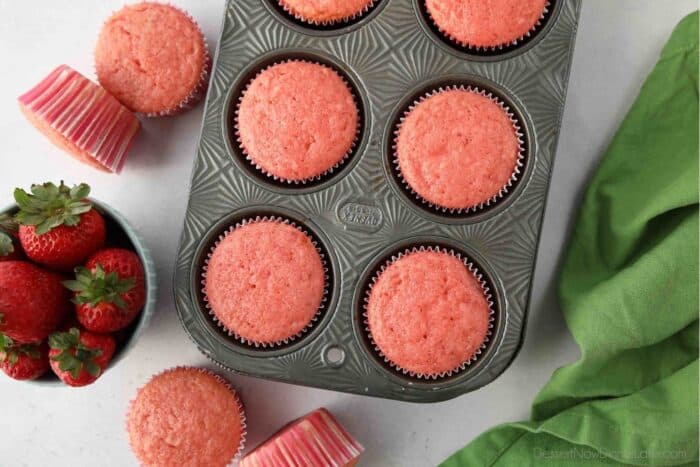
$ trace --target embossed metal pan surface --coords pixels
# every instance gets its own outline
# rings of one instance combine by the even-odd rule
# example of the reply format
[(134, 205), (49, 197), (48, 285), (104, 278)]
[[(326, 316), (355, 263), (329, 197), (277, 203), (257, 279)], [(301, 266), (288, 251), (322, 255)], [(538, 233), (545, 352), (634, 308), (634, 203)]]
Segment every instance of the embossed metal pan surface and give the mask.
[[(202, 132), (193, 170), (189, 200), (174, 279), (175, 302), (182, 325), (196, 346), (218, 365), (241, 374), (340, 391), (415, 402), (431, 402), (449, 399), (490, 383), (509, 366), (521, 346), (544, 207), (561, 121), (581, 0), (552, 0), (550, 13), (540, 31), (520, 47), (506, 49), (500, 54), (472, 55), (441, 40), (425, 20), (420, 0), (380, 0), (370, 12), (351, 24), (335, 28), (310, 29), (288, 17), (268, 0), (232, 0), (228, 1), (205, 110)], [(496, 314), (490, 342), (474, 364), (455, 375), (434, 380), (416, 380), (391, 369), (372, 350), (361, 322), (363, 288), (376, 269), (389, 255), (418, 244), (441, 246), (465, 254), (481, 269), (493, 294)], [(390, 152), (394, 125), (406, 106), (427, 90), (452, 84), (471, 84), (489, 91), (505, 100), (522, 124), (527, 148), (526, 163), (518, 182), (502, 202), (475, 214), (460, 216), (441, 215), (413, 201), (393, 175)], [(270, 214), (289, 218), (311, 232), (328, 258), (330, 290), (328, 305), (316, 325), (300, 339), (272, 350), (243, 345), (221, 330), (204, 309), (201, 291), (201, 271), (206, 255), (220, 233), (243, 218)], [(309, 185), (285, 186), (260, 176), (248, 167), (232, 135), (232, 113), (242, 88), (254, 74), (268, 64), (287, 58), (303, 58), (333, 65), (353, 87), (361, 109), (362, 131), (354, 155), (331, 177)]]

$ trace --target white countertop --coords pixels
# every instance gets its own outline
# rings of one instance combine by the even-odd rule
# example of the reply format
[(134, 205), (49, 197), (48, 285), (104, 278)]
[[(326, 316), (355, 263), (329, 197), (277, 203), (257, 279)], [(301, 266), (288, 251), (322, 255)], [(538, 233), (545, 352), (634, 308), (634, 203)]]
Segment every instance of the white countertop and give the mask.
[[(147, 121), (121, 177), (106, 175), (72, 161), (39, 135), (20, 115), (15, 98), (63, 62), (93, 78), (92, 49), (102, 22), (124, 0), (73, 0), (66, 2), (43, 0), (0, 0), (0, 56), (3, 62), (0, 77), (0, 205), (10, 204), (12, 189), (46, 181), (89, 182), (94, 195), (122, 212), (140, 231), (153, 252), (159, 271), (159, 301), (154, 319), (134, 350), (90, 388), (42, 387), (16, 382), (0, 375), (0, 393), (3, 433), (0, 437), (0, 466), (135, 466), (124, 429), (126, 407), (138, 388), (153, 374), (174, 365), (210, 365), (187, 338), (178, 321), (171, 296), (171, 277), (186, 203), (191, 167), (199, 134), (202, 106), (180, 117)], [(500, 423), (528, 418), (530, 402), (556, 368), (578, 359), (578, 350), (566, 328), (556, 299), (555, 285), (562, 249), (571, 229), (576, 205), (586, 182), (676, 23), (696, 7), (696, 0), (584, 0), (566, 110), (541, 241), (525, 343), (517, 359), (502, 377), (481, 390), (441, 404), (417, 405), (337, 393), (229, 375), (245, 401), (249, 420), (249, 449), (287, 422), (319, 406), (327, 406), (367, 448), (362, 466), (433, 466), (488, 428)], [(213, 47), (218, 36), (225, 0), (173, 0), (195, 16)]]

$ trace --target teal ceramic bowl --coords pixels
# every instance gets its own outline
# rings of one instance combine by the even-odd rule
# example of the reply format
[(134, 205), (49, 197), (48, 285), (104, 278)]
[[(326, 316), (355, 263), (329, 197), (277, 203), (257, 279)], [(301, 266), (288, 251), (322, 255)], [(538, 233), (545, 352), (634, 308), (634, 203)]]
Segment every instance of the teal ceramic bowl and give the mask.
[[(140, 258), (144, 268), (146, 283), (146, 302), (142, 311), (138, 318), (127, 328), (114, 334), (117, 344), (117, 348), (106, 372), (117, 364), (131, 349), (135, 347), (138, 340), (147, 327), (154, 312), (157, 293), (156, 268), (149, 250), (141, 237), (122, 215), (114, 209), (99, 201), (91, 198), (92, 203), (103, 215), (107, 224), (107, 246), (126, 248), (136, 252)], [(45, 375), (28, 383), (49, 386), (63, 386), (59, 379), (49, 370)], [(17, 210), (16, 205), (11, 205), (0, 212), (5, 213), (11, 213)], [(6, 376), (0, 373), (0, 377)]]

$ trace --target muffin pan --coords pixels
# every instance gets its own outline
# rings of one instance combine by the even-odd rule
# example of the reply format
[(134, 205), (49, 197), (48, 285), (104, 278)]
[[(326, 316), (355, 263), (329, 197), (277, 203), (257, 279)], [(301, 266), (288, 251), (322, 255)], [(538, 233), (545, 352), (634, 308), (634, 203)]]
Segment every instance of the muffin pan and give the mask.
[[(462, 50), (446, 41), (425, 21), (423, 0), (380, 0), (364, 15), (348, 23), (318, 27), (293, 20), (277, 8), (275, 0), (229, 0), (206, 103), (202, 133), (192, 175), (189, 200), (174, 279), (176, 308), (184, 329), (200, 350), (221, 367), (241, 374), (340, 391), (414, 402), (433, 402), (449, 399), (486, 385), (500, 375), (515, 358), (523, 338), (539, 234), (563, 110), (581, 0), (554, 0), (537, 32), (517, 46), (482, 53)], [(490, 339), (477, 359), (463, 371), (435, 380), (419, 380), (392, 369), (374, 350), (365, 330), (362, 313), (366, 288), (376, 270), (397, 252), (420, 246), (445, 248), (466, 257), (479, 270), (492, 295), (494, 313)], [(503, 199), (475, 212), (454, 214), (433, 209), (417, 200), (401, 184), (392, 165), (392, 147), (396, 123), (410, 103), (432, 89), (455, 85), (471, 86), (491, 93), (508, 105), (522, 127), (525, 155), (520, 175)], [(266, 348), (245, 345), (221, 329), (208, 313), (202, 294), (201, 274), (206, 257), (217, 238), (239, 220), (259, 216), (277, 216), (289, 219), (313, 236), (328, 263), (329, 294), (325, 309), (315, 324), (299, 338), (284, 345)], [(336, 69), (351, 86), (360, 110), (361, 127), (353, 154), (333, 173), (309, 184), (280, 184), (254, 170), (243, 156), (235, 138), (232, 116), (241, 93), (254, 74), (274, 62), (297, 58), (323, 63)]]

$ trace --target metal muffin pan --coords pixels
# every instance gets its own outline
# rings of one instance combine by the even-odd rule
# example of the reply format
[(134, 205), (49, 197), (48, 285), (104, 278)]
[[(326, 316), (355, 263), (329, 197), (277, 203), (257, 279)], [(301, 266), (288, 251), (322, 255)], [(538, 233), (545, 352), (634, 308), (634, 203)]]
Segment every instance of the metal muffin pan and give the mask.
[[(188, 204), (174, 278), (175, 305), (185, 331), (202, 352), (221, 367), (237, 373), (308, 386), (414, 402), (433, 402), (449, 399), (484, 386), (506, 370), (521, 346), (543, 213), (562, 116), (581, 0), (553, 0), (541, 29), (520, 46), (486, 53), (463, 50), (438, 36), (424, 16), (422, 0), (379, 0), (367, 14), (347, 24), (313, 27), (288, 16), (271, 0), (228, 0), (206, 104), (202, 133), (193, 171)], [(363, 327), (362, 302), (366, 285), (379, 266), (394, 253), (419, 244), (445, 247), (466, 255), (484, 275), (493, 296), (495, 313), (491, 338), (479, 359), (462, 372), (434, 380), (418, 380), (391, 369), (372, 348)], [(505, 199), (476, 213), (456, 216), (435, 211), (413, 199), (397, 180), (390, 161), (394, 127), (403, 110), (420, 95), (437, 87), (454, 84), (470, 84), (494, 93), (510, 107), (523, 127), (526, 151), (525, 168)], [(315, 325), (300, 338), (280, 347), (260, 348), (242, 344), (218, 327), (203, 305), (201, 278), (203, 262), (218, 236), (241, 219), (272, 214), (290, 219), (311, 233), (325, 255), (329, 268), (330, 296), (325, 310)], [(360, 108), (361, 130), (353, 155), (330, 176), (308, 184), (291, 185), (277, 182), (259, 173), (246, 161), (236, 143), (232, 120), (238, 98), (250, 79), (269, 64), (289, 58), (300, 58), (331, 65), (350, 83)]]

